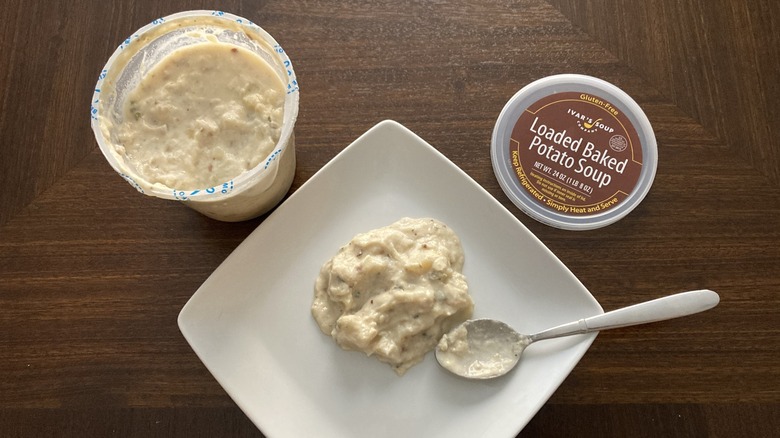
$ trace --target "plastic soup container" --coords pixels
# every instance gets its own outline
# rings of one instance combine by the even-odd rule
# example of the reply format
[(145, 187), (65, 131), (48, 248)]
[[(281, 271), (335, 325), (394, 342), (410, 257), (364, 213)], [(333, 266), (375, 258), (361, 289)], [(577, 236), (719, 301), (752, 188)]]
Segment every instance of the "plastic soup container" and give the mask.
[(632, 98), (612, 84), (589, 76), (566, 74), (547, 77), (536, 81), (523, 88), (509, 100), (499, 116), (492, 135), (491, 155), (494, 171), (501, 187), (513, 203), (534, 219), (557, 228), (576, 230), (594, 229), (614, 223), (628, 214), (644, 199), (653, 182), (657, 166), (657, 147), (653, 130), (644, 112)]
[[(292, 64), (284, 51), (271, 35), (247, 19), (219, 11), (187, 11), (157, 19), (140, 29), (121, 44), (110, 58), (99, 76), (91, 106), (91, 125), (101, 150), (112, 167), (142, 194), (178, 201), (212, 218), (224, 221), (240, 221), (259, 216), (278, 204), (290, 188), (295, 173), (294, 128), (299, 106), (299, 90)], [(228, 69), (227, 64), (238, 70), (223, 72), (225, 80), (209, 84), (194, 79), (182, 85), (183, 79), (191, 77), (188, 65), (197, 56), (206, 56), (190, 70)], [(156, 97), (145, 99), (146, 108), (135, 110), (138, 90), (147, 86), (147, 81), (161, 76), (156, 90), (167, 90), (170, 99), (158, 104)], [(130, 151), (127, 129), (132, 124), (144, 133), (143, 141), (135, 142), (143, 145), (146, 161), (141, 161)], [(226, 103), (208, 94), (228, 83), (240, 95)], [(177, 107), (175, 99), (188, 92), (194, 94), (193, 101), (200, 102), (200, 108), (192, 108), (189, 100)], [(211, 50), (224, 57), (214, 61), (198, 50)], [(209, 117), (190, 116), (200, 110), (213, 112)], [(149, 176), (154, 170), (165, 174), (168, 180)], [(247, 64), (260, 70), (247, 69)]]

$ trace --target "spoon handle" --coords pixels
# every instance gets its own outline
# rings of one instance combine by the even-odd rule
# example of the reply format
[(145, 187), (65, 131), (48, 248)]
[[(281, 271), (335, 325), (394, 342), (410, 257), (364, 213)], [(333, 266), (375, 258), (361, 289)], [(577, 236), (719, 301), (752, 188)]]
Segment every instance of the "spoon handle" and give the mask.
[(535, 341), (571, 335), (654, 322), (685, 316), (707, 310), (717, 305), (719, 301), (718, 294), (710, 290), (698, 290), (675, 294), (615, 310), (602, 314), (554, 327), (530, 336), (532, 342)]

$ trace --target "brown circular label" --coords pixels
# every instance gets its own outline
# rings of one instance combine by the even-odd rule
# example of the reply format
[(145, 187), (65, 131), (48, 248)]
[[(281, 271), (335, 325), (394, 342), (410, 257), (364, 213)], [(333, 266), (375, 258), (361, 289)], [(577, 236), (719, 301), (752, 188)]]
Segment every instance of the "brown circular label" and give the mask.
[(562, 92), (545, 97), (533, 103), (521, 115), (513, 128), (509, 144), (511, 162), (521, 187), (546, 208), (566, 215), (581, 216), (598, 214), (612, 209), (621, 204), (629, 195), (637, 184), (642, 168), (642, 147), (635, 128), (626, 116), (611, 103), (599, 97), (587, 93), (573, 92)]

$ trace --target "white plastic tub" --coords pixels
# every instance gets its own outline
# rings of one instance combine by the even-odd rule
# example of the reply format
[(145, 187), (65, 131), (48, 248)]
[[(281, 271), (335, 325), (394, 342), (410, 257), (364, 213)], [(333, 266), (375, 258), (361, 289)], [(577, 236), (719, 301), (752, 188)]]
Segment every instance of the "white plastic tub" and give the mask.
[[(187, 11), (160, 18), (141, 28), (121, 44), (107, 62), (96, 85), (91, 108), (92, 127), (101, 150), (112, 167), (126, 180), (140, 192), (151, 196), (184, 202), (188, 206), (210, 217), (225, 221), (241, 221), (261, 215), (275, 206), (289, 190), (295, 173), (294, 125), (297, 118), (299, 102), (299, 89), (292, 64), (285, 52), (272, 36), (247, 19), (219, 11)], [(132, 162), (116, 151), (118, 142), (114, 127), (122, 123), (122, 109), (125, 99), (146, 73), (168, 54), (185, 45), (204, 43), (213, 39), (253, 51), (271, 66), (286, 87), (281, 135), (272, 152), (255, 167), (215, 186), (184, 190), (146, 181), (135, 169)]]

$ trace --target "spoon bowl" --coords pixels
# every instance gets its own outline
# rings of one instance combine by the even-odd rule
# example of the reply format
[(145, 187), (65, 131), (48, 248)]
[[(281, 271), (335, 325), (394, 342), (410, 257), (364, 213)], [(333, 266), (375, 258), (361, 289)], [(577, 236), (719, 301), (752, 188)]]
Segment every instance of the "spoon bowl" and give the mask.
[(707, 310), (717, 305), (719, 301), (718, 294), (710, 290), (698, 290), (671, 295), (558, 326), (530, 335), (519, 333), (503, 322), (491, 319), (475, 319), (466, 321), (443, 336), (436, 348), (435, 355), (440, 365), (454, 374), (471, 379), (491, 379), (505, 374), (515, 367), (526, 347), (537, 341), (659, 321), (685, 316)]

